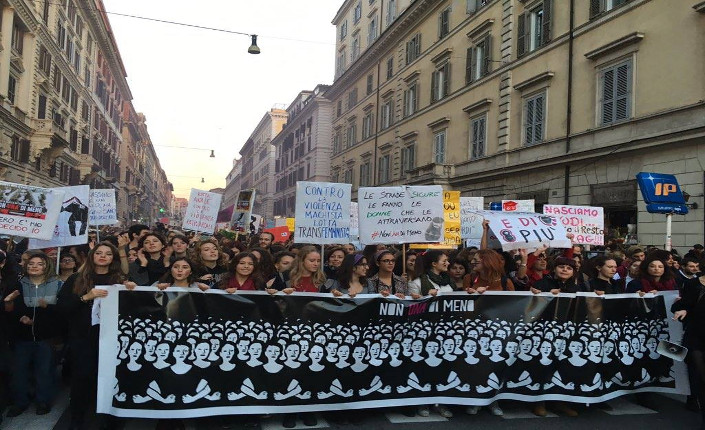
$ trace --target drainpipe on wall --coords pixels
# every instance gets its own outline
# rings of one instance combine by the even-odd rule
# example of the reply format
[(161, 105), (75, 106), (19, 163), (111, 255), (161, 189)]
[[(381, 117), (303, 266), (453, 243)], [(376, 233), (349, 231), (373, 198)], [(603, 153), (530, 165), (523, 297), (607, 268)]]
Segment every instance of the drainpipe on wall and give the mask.
[[(566, 142), (565, 149), (566, 153), (570, 153), (571, 147), (571, 140), (572, 98), (573, 89), (572, 87), (573, 79), (574, 35), (574, 0), (570, 0), (569, 36), (568, 55), (568, 72), (566, 122)], [(565, 205), (569, 204), (570, 170), (570, 164), (566, 163), (564, 175), (564, 203)]]
[[(376, 186), (378, 177), (377, 166), (378, 136), (379, 131), (380, 91), (381, 61), (382, 60), (377, 61), (376, 86), (376, 94), (375, 113), (374, 124), (375, 134), (374, 141), (373, 164), (372, 173), (373, 177), (371, 183)], [(384, 1), (380, 1), (380, 18), (379, 25), (380, 31), (379, 38), (382, 38), (382, 25), (384, 14)]]

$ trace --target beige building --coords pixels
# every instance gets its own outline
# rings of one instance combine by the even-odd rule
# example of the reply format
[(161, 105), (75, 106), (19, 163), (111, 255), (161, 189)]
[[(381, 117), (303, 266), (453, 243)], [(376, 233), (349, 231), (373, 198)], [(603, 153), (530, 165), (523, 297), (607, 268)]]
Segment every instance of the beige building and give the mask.
[(510, 198), (534, 198), (538, 212), (545, 203), (605, 206), (608, 234), (623, 236), (635, 226), (640, 244), (665, 244), (665, 216), (648, 214), (634, 180), (639, 170), (675, 174), (697, 208), (674, 221), (674, 245), (684, 249), (703, 240), (703, 177), (705, 170), (705, 57), (705, 4), (696, 0), (671, 2), (651, 0), (602, 0), (573, 2), (553, 0), (490, 0), (393, 2), (398, 13), (377, 37), (368, 36), (373, 18), (386, 25), (389, 0), (345, 1), (333, 22), (337, 27), (337, 68), (335, 82), (326, 95), (334, 104), (332, 180), (353, 183), (353, 190), (365, 185), (440, 184), (468, 196), (484, 196), (486, 202)]
[(330, 86), (318, 85), (311, 91), (302, 91), (288, 107), (288, 121), (283, 129), (272, 142), (275, 148), (275, 173), (274, 216), (285, 217), (293, 217), (295, 213), (296, 181), (328, 182), (330, 178), (331, 147), (330, 143), (332, 104), (323, 94)]
[(273, 108), (266, 112), (240, 151), (241, 159), (233, 161), (233, 168), (227, 177), (224, 197), (226, 201), (234, 203), (240, 190), (251, 189), (256, 189), (253, 213), (263, 216), (267, 220), (273, 220), (275, 178), (274, 174), (275, 168), (275, 150), (272, 140), (280, 132), (287, 121), (287, 111), (280, 108)]
[[(126, 80), (126, 73), (101, 0), (65, 0), (49, 1), (1, 0), (0, 8), (0, 180), (50, 187), (85, 184), (95, 188), (116, 188), (120, 221), (128, 222), (128, 193), (121, 163), (123, 151), (123, 129), (126, 121), (122, 105), (133, 98)], [(163, 172), (150, 176), (151, 187), (166, 192), (170, 187)], [(156, 205), (157, 201), (149, 201), (146, 195), (141, 200)], [(152, 156), (152, 166), (158, 164)]]

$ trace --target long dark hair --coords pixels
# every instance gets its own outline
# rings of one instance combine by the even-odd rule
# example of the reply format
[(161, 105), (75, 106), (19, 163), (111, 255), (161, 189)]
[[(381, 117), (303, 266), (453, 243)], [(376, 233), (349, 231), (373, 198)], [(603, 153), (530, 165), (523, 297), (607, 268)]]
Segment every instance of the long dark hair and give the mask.
[(261, 257), (260, 259), (255, 259), (256, 267), (258, 271), (264, 279), (271, 279), (277, 272), (273, 259), (272, 254), (268, 250), (258, 247), (250, 249), (250, 253), (253, 251), (257, 251)]
[(117, 248), (112, 243), (104, 241), (98, 244), (92, 249), (89, 252), (86, 260), (77, 272), (77, 277), (74, 284), (73, 292), (78, 295), (83, 295), (95, 286), (94, 280), (96, 265), (95, 267), (94, 256), (98, 249), (102, 247), (108, 247), (114, 256), (108, 268), (108, 284), (119, 284), (124, 282), (124, 276), (121, 269), (121, 264)]
[(254, 283), (256, 288), (261, 287), (262, 281), (260, 269), (260, 265), (254, 254), (247, 252), (241, 252), (235, 255), (230, 261), (227, 274), (222, 279), (221, 284), (221, 288), (227, 288), (230, 281), (232, 279), (236, 276), (236, 267), (241, 260), (245, 258), (250, 258), (253, 262), (254, 266), (252, 274), (250, 276)]
[(432, 264), (438, 262), (442, 255), (448, 255), (442, 250), (431, 249), (417, 255), (415, 266), (415, 277), (419, 277), (423, 274), (430, 272), (432, 268)]
[(640, 265), (639, 270), (639, 278), (645, 279), (649, 281), (654, 281), (653, 277), (648, 272), (648, 268), (650, 264), (655, 261), (658, 261), (662, 263), (664, 267), (664, 273), (660, 278), (660, 282), (672, 280), (673, 274), (664, 257), (667, 254), (659, 252), (649, 252), (645, 258)]
[(185, 262), (190, 266), (191, 272), (187, 278), (187, 281), (189, 285), (195, 282), (194, 267), (193, 263), (189, 259), (185, 257), (177, 257), (172, 261), (169, 269), (158, 281), (164, 283), (173, 284), (175, 280), (172, 274), (172, 269), (176, 263), (181, 261)]
[[(341, 287), (345, 288), (349, 288), (349, 285), (352, 280), (353, 272), (355, 268), (361, 265), (363, 261), (367, 262), (365, 256), (359, 253), (346, 255), (339, 269), (337, 279)], [(366, 277), (361, 277), (358, 281), (364, 286), (366, 283)]]

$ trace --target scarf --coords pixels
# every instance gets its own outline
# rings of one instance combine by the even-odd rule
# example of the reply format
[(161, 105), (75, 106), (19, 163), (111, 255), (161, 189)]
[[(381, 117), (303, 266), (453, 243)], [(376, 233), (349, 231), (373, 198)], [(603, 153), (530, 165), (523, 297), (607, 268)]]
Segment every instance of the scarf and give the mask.
[(421, 277), (421, 293), (423, 296), (427, 295), (430, 290), (436, 288), (430, 283), (432, 282), (440, 287), (447, 285), (452, 285), (450, 277), (447, 271), (440, 274), (437, 274), (432, 271), (428, 271), (423, 275)]

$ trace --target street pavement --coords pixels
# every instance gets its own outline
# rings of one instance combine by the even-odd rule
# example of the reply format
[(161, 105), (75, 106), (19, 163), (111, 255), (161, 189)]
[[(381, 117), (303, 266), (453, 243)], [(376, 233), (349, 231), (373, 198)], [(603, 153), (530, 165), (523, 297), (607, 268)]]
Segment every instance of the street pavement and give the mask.
[[(687, 411), (680, 396), (668, 397), (654, 394), (649, 397), (649, 408), (637, 404), (633, 396), (627, 396), (609, 401), (614, 410), (609, 411), (577, 405), (579, 417), (564, 417), (551, 412), (544, 418), (535, 417), (530, 410), (530, 405), (509, 401), (501, 402), (505, 413), (503, 417), (494, 417), (485, 408), (474, 416), (466, 415), (461, 407), (454, 409), (455, 417), (446, 419), (434, 413), (428, 418), (417, 417), (409, 418), (393, 410), (377, 409), (367, 410), (353, 413), (361, 421), (352, 423), (331, 422), (329, 414), (318, 414), (319, 424), (315, 427), (306, 427), (299, 421), (296, 429), (347, 428), (353, 430), (357, 428), (393, 430), (434, 430), (478, 428), (537, 430), (565, 429), (576, 430), (610, 429), (621, 430), (639, 429), (680, 430), (700, 428), (700, 414)], [(49, 415), (36, 416), (32, 407), (16, 418), (5, 418), (0, 429), (33, 430), (65, 430), (69, 428), (70, 417), (68, 411), (68, 390), (64, 389)], [(268, 418), (254, 419), (249, 423), (233, 423), (230, 428), (237, 430), (282, 430), (281, 417), (273, 416)], [(199, 419), (185, 421), (187, 430), (206, 430), (223, 428), (215, 419)], [(137, 419), (125, 421), (123, 430), (153, 430), (157, 420)], [(89, 428), (98, 428), (97, 424), (92, 423)]]

